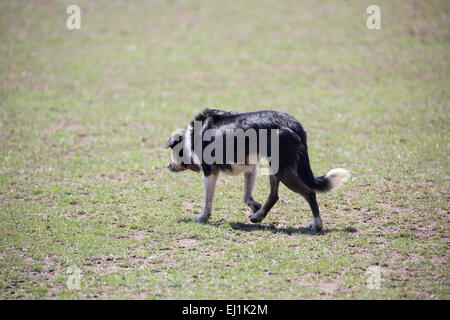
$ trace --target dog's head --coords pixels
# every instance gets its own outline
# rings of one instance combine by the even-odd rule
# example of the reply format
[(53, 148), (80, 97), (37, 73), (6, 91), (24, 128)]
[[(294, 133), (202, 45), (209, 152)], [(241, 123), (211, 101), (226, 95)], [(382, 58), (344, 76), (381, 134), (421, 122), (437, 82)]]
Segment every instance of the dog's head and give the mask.
[[(184, 171), (188, 169), (197, 172), (201, 171), (200, 165), (194, 163), (191, 155), (190, 157), (190, 150), (185, 150), (185, 130), (176, 130), (171, 136), (166, 143), (165, 147), (166, 149), (170, 148), (172, 150), (172, 154), (171, 161), (167, 167), (170, 171), (175, 172), (179, 172)], [(186, 152), (186, 154), (183, 153)]]

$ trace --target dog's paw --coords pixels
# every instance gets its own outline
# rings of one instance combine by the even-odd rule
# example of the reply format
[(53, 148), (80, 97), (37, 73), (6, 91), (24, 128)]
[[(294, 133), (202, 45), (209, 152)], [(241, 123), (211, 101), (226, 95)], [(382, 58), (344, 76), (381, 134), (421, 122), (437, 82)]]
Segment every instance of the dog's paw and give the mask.
[(311, 223), (308, 228), (312, 231), (317, 233), (318, 232), (322, 231), (323, 225), (322, 220), (313, 220), (315, 221)]
[(258, 211), (254, 213), (254, 214), (250, 216), (250, 221), (254, 223), (259, 223), (264, 219), (264, 215), (262, 214), (260, 210), (258, 210)]
[(193, 219), (194, 222), (205, 223), (208, 221), (209, 217), (206, 217), (202, 215), (198, 216)]
[(259, 203), (255, 201), (251, 203), (250, 202), (249, 206), (251, 210), (255, 213), (261, 209), (262, 205)]

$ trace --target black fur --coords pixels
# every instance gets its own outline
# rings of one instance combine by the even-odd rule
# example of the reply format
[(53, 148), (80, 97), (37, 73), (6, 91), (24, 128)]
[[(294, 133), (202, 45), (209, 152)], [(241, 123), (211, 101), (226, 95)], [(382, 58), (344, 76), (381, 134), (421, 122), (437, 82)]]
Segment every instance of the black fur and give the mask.
[[(279, 153), (279, 169), (277, 176), (281, 178), (291, 169), (297, 170), (299, 176), (307, 186), (317, 191), (327, 191), (330, 187), (329, 181), (323, 176), (315, 177), (312, 172), (310, 165), (307, 149), (307, 136), (306, 132), (300, 123), (294, 118), (288, 114), (282, 112), (269, 110), (247, 113), (228, 112), (214, 109), (205, 109), (203, 112), (199, 113), (191, 123), (194, 127), (194, 121), (202, 121), (204, 125), (202, 132), (192, 132), (190, 139), (192, 148), (191, 152), (194, 152), (194, 135), (202, 136), (203, 132), (208, 129), (241, 129), (245, 131), (248, 129), (254, 129), (259, 139), (259, 129), (279, 129), (279, 144), (280, 148)], [(214, 170), (232, 170), (229, 161), (225, 161), (225, 164), (215, 163), (211, 164), (201, 163), (202, 169), (205, 175), (209, 175)], [(223, 135), (224, 148), (223, 152), (226, 160), (230, 160), (236, 163), (237, 159), (236, 145), (234, 143), (234, 159), (228, 159), (225, 147), (228, 136)], [(267, 149), (269, 157), (272, 153), (270, 142), (270, 131), (268, 131), (268, 144)], [(202, 151), (213, 141), (202, 141)], [(246, 138), (245, 145), (246, 157), (250, 148)], [(259, 141), (258, 139), (257, 149), (259, 153)]]

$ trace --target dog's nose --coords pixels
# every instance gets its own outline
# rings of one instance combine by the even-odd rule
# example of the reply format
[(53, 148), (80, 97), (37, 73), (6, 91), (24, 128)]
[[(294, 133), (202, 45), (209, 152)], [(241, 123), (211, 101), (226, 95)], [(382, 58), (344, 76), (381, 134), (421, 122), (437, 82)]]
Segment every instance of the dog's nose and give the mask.
[(172, 172), (177, 172), (176, 167), (176, 165), (172, 163), (169, 163), (168, 167), (167, 168)]

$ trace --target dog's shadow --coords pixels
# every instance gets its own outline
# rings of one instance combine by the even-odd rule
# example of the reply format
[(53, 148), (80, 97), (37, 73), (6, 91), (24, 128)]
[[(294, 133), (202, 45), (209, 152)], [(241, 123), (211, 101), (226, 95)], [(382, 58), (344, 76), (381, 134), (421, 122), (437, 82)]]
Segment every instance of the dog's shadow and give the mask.
[[(216, 227), (220, 227), (222, 225), (229, 225), (232, 229), (237, 230), (248, 232), (263, 231), (268, 231), (274, 233), (283, 233), (288, 235), (297, 234), (312, 235), (317, 236), (324, 235), (328, 233), (337, 232), (341, 232), (354, 233), (358, 231), (352, 227), (346, 227), (341, 229), (335, 228), (325, 229), (319, 232), (315, 232), (307, 227), (301, 227), (297, 228), (289, 227), (277, 227), (272, 224), (268, 225), (262, 224), (245, 223), (237, 222), (229, 222), (220, 220), (222, 221), (209, 222), (203, 224)], [(178, 222), (191, 223), (196, 223), (191, 219), (187, 218), (183, 218), (178, 220)]]

